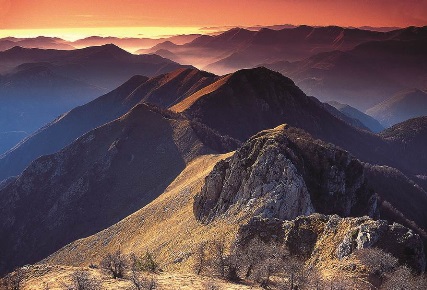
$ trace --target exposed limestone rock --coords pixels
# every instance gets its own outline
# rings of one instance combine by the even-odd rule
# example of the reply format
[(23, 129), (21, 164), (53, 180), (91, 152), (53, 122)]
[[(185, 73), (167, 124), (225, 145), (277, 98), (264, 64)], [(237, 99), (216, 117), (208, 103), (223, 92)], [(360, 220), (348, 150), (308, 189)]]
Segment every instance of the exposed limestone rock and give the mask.
[(391, 254), (397, 258), (401, 264), (405, 264), (420, 272), (425, 270), (426, 263), (422, 239), (408, 228), (395, 223), (391, 225), (382, 220), (374, 220), (368, 217), (342, 218), (336, 215), (328, 216), (320, 214), (315, 214), (308, 216), (301, 216), (291, 221), (282, 221), (275, 219), (265, 219), (258, 217), (252, 219), (245, 225), (240, 228), (237, 240), (238, 244), (245, 244), (257, 236), (265, 241), (273, 240), (284, 243), (292, 254), (306, 257), (312, 264), (327, 263), (332, 260), (342, 260), (349, 256), (359, 249), (375, 247)]
[(204, 186), (199, 194), (195, 197), (194, 208), (195, 215), (201, 222), (209, 222), (222, 214), (238, 214), (244, 212), (250, 216), (261, 215), (262, 217), (277, 218), (283, 220), (291, 220), (300, 215), (308, 215), (315, 212), (319, 212), (327, 214), (338, 214), (342, 216), (359, 215), (375, 216), (377, 211), (376, 204), (376, 196), (367, 188), (362, 164), (345, 151), (333, 145), (316, 140), (302, 131), (282, 125), (274, 129), (264, 131), (252, 137), (231, 157), (218, 163), (207, 177)]

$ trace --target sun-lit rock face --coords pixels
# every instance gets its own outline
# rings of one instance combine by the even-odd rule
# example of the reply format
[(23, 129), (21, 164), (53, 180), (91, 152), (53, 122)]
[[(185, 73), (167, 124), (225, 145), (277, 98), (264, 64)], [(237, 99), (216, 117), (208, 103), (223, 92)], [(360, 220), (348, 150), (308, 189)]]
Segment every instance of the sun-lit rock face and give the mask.
[(207, 177), (201, 192), (195, 197), (194, 208), (195, 216), (202, 222), (209, 222), (223, 214), (235, 214), (246, 213), (253, 216), (257, 215), (284, 220), (291, 220), (300, 215), (308, 215), (315, 212), (345, 216), (356, 215), (376, 216), (376, 196), (366, 186), (363, 167), (360, 162), (344, 151), (335, 146), (314, 140), (307, 134), (299, 130), (284, 126), (280, 126), (272, 130), (263, 131), (250, 139), (229, 158), (218, 163)]

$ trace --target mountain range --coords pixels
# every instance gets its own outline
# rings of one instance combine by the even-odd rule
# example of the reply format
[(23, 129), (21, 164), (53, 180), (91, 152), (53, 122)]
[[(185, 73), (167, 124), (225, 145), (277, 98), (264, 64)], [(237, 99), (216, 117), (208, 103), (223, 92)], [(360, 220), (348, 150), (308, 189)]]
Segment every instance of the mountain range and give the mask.
[(427, 94), (425, 91), (416, 89), (409, 89), (398, 93), (390, 98), (380, 103), (366, 111), (366, 113), (372, 116), (381, 122), (386, 128), (412, 118), (419, 117), (427, 115)]
[[(148, 79), (141, 76), (134, 77), (116, 90), (62, 116), (29, 138), (1, 159), (2, 179), (18, 174), (20, 175), (5, 180), (1, 187), (3, 223), (1, 227), (2, 247), (6, 263), (1, 266), (6, 270), (12, 265), (35, 262), (74, 240), (88, 236), (114, 224), (157, 198), (174, 179), (194, 160), (203, 155), (229, 152), (257, 132), (286, 123), (290, 128), (297, 127), (308, 132), (289, 130), (290, 138), (299, 144), (300, 140), (306, 140), (298, 153), (288, 153), (297, 158), (293, 164), (313, 164), (302, 177), (312, 195), (319, 191), (316, 185), (330, 182), (309, 179), (323, 171), (319, 167), (330, 158), (316, 160), (326, 153), (321, 153), (317, 138), (335, 144), (347, 150), (362, 161), (392, 167), (404, 177), (400, 183), (404, 188), (407, 182), (417, 183), (419, 176), (427, 176), (426, 159), (422, 152), (426, 141), (422, 130), (427, 127), (424, 121), (416, 119), (402, 124), (402, 130), (395, 129), (376, 135), (355, 127), (329, 113), (321, 102), (307, 96), (288, 78), (265, 68), (254, 68), (219, 77), (196, 69), (183, 69)], [(426, 229), (422, 214), (395, 202), (396, 188), (390, 191), (380, 189), (375, 192), (404, 216), (390, 215), (394, 220), (404, 223), (421, 233)], [(354, 200), (345, 193), (340, 193), (349, 199), (346, 204), (338, 198), (335, 202), (344, 212), (337, 209), (324, 210), (328, 214), (353, 215), (348, 206), (367, 207), (352, 205)], [(354, 193), (366, 195), (364, 203), (376, 204), (370, 191), (356, 179)], [(418, 181), (419, 190), (406, 197), (419, 205), (425, 204), (423, 183)], [(364, 166), (359, 162), (356, 169), (345, 169), (346, 174), (357, 174), (364, 181)], [(346, 157), (337, 162), (349, 167), (354, 157)], [(302, 161), (304, 150), (311, 152), (313, 160)], [(379, 178), (387, 178), (387, 172), (379, 170)], [(318, 211), (321, 206), (314, 203), (311, 212)], [(30, 212), (24, 205), (30, 202), (34, 205)], [(325, 178), (335, 179), (328, 173), (324, 172)], [(382, 211), (377, 204), (377, 209), (369, 215)], [(406, 154), (406, 148), (415, 154)], [(93, 115), (95, 106), (99, 112)], [(53, 140), (51, 145), (44, 140)], [(339, 153), (328, 153), (335, 157)], [(72, 225), (73, 230), (65, 232)]]
[[(426, 63), (427, 27), (391, 29), (295, 26), (285, 26), (236, 28), (210, 35), (181, 35), (156, 40), (140, 38), (91, 37), (73, 42), (52, 38), (21, 39), (9, 38), (0, 40), (0, 49), (17, 42), (23, 44), (0, 52), (0, 288), (13, 289), (16, 281), (25, 289), (67, 288), (70, 283), (86, 283), (95, 289), (141, 289), (157, 283), (166, 289), (215, 289), (214, 281), (228, 289), (318, 289), (424, 289), (427, 258), (427, 161)], [(133, 54), (123, 50), (138, 47), (143, 54)], [(124, 267), (120, 274), (112, 265), (117, 262)]]
[[(167, 59), (154, 55), (134, 55), (127, 52), (114, 45), (106, 45), (75, 50), (59, 50), (31, 49), (16, 47), (0, 53), (0, 62), (9, 68), (0, 78), (0, 103), (1, 107), (0, 132), (22, 131), (31, 134), (58, 116), (77, 106), (87, 103), (103, 93), (113, 89), (134, 75), (141, 74), (151, 76), (174, 70), (182, 66)], [(11, 148), (17, 143), (4, 143), (0, 149), (1, 154)]]

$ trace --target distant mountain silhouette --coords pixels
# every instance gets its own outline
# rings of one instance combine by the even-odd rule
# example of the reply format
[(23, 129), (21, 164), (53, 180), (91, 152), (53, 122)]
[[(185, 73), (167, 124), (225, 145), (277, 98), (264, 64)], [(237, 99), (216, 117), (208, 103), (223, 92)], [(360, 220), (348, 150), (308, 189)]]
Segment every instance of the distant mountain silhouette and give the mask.
[(68, 77), (83, 81), (99, 87), (106, 92), (115, 88), (134, 75), (140, 74), (141, 75), (152, 76), (171, 71), (182, 66), (172, 61), (156, 55), (134, 55), (112, 44), (90, 47), (70, 51), (56, 50), (27, 49), (19, 47), (15, 47), (11, 49), (0, 53), (0, 63), (7, 67), (11, 70), (17, 66), (25, 64), (27, 66), (34, 63), (41, 63), (48, 64), (53, 72)]
[(66, 41), (62, 39), (53, 37), (48, 37), (40, 36), (33, 38), (16, 38), (12, 37), (4, 38), (0, 38), (0, 51), (7, 50), (16, 46), (19, 46), (27, 48), (52, 49), (65, 50), (71, 50), (76, 48)]
[(4, 71), (0, 78), (0, 132), (19, 131), (24, 131), (30, 134), (59, 115), (77, 106), (92, 100), (96, 97), (115, 88), (134, 75), (141, 74), (151, 76), (171, 71), (184, 66), (170, 60), (154, 55), (133, 55), (112, 44), (102, 46), (73, 50), (58, 50), (15, 47), (0, 53), (0, 70)]
[(137, 38), (130, 38), (108, 37), (93, 36), (81, 39), (69, 43), (77, 48), (81, 48), (91, 46), (98, 46), (108, 44), (114, 44), (120, 47), (129, 51), (135, 51), (152, 47), (160, 43), (167, 41), (172, 42), (179, 45), (185, 44), (191, 41), (200, 36), (199, 34), (191, 34), (187, 35), (178, 35), (162, 38), (143, 38), (145, 37)]
[(203, 35), (184, 45), (171, 45), (167, 43), (159, 44), (147, 50), (137, 51), (141, 53), (154, 52), (160, 49), (166, 49), (180, 58), (185, 63), (189, 63), (213, 72), (220, 74), (232, 72), (239, 69), (252, 67), (264, 63), (272, 63), (278, 61), (295, 61), (304, 59), (319, 53), (337, 50), (348, 51), (363, 43), (373, 41), (396, 40), (408, 41), (425, 38), (427, 33), (425, 28), (412, 27), (384, 32), (375, 31), (371, 29), (345, 28), (336, 26), (314, 27), (302, 25), (297, 27), (284, 26), (280, 29), (263, 27), (256, 29), (233, 28), (214, 36)]
[(385, 127), (389, 127), (393, 125), (407, 120), (413, 118), (423, 116), (427, 116), (427, 93), (424, 91), (416, 89), (409, 90), (405, 90), (398, 93), (392, 97), (369, 109), (365, 112), (370, 115), (378, 119)]
[(343, 104), (335, 101), (326, 102), (333, 106), (337, 109), (342, 113), (351, 118), (358, 120), (365, 126), (370, 130), (375, 133), (381, 132), (384, 128), (377, 120), (370, 116), (346, 104)]
[(362, 44), (349, 51), (336, 51), (321, 53), (301, 61), (293, 62), (282, 61), (266, 65), (270, 68), (292, 77), (305, 92), (315, 96), (323, 101), (335, 100), (348, 104), (364, 111), (385, 100), (396, 93), (406, 88), (423, 87), (427, 73), (427, 57), (424, 52), (427, 48), (427, 36), (422, 36), (417, 40), (406, 40), (405, 33), (400, 30), (400, 34), (393, 35), (399, 40), (375, 41)]
[(30, 67), (21, 67), (13, 73), (8, 75), (0, 76), (0, 132), (21, 131), (31, 133), (39, 128), (59, 115), (79, 105), (86, 103), (103, 91), (85, 82), (66, 77), (55, 73), (48, 67), (41, 65), (37, 66), (35, 65)]

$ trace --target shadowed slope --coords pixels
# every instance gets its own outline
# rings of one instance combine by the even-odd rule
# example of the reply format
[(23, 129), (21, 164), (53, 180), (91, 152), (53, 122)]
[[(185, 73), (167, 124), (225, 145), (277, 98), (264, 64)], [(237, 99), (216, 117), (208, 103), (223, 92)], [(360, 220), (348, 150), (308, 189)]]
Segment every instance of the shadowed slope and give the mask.
[(33, 162), (21, 175), (7, 184), (0, 192), (0, 246), (2, 259), (1, 272), (9, 270), (15, 266), (34, 262), (44, 257), (73, 240), (95, 233), (119, 221), (155, 199), (183, 169), (187, 163), (197, 156), (214, 152), (201, 140), (207, 136), (214, 141), (222, 138), (209, 132), (204, 134), (202, 129), (194, 129), (188, 120), (180, 118), (168, 118), (142, 104), (137, 106), (121, 118), (89, 132), (58, 153), (41, 157)]
[(368, 114), (378, 119), (384, 126), (389, 127), (400, 122), (403, 122), (409, 119), (423, 116), (427, 116), (427, 93), (421, 90), (414, 89), (412, 90), (407, 90), (399, 93), (377, 105), (367, 110), (367, 114)]
[(217, 77), (211, 74), (194, 69), (179, 69), (169, 73), (148, 79), (142, 76), (135, 76), (115, 90), (89, 103), (74, 109), (48, 124), (22, 142), (12, 150), (1, 156), (0, 161), (0, 180), (18, 174), (33, 160), (42, 155), (54, 153), (70, 143), (77, 138), (88, 131), (113, 120), (123, 115), (134, 106), (141, 102), (151, 103), (165, 108), (215, 80)]
[(385, 129), (384, 128), (377, 120), (370, 116), (346, 104), (343, 104), (335, 101), (331, 101), (326, 103), (334, 107), (342, 113), (351, 118), (353, 118), (359, 121), (371, 131), (375, 133), (378, 133)]

